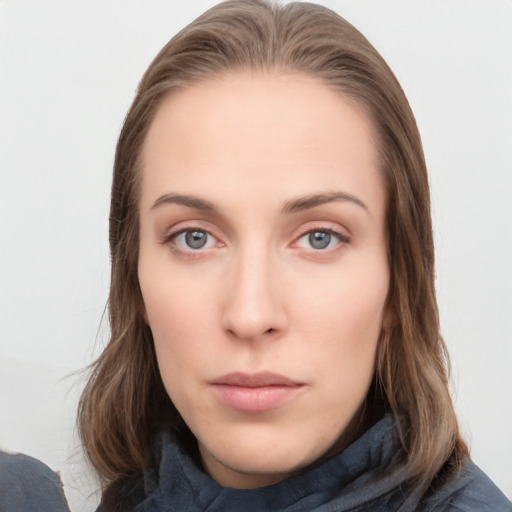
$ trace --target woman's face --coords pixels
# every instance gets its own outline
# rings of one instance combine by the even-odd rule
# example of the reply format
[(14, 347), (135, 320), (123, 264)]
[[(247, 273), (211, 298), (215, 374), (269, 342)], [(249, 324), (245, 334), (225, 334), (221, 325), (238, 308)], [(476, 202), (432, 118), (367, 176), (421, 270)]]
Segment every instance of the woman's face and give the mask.
[(169, 396), (197, 439), (205, 470), (223, 486), (250, 488), (274, 483), (318, 460), (334, 446), (367, 394), (374, 372), (376, 350), (383, 321), (389, 284), (385, 224), (385, 192), (377, 169), (378, 163), (371, 126), (358, 108), (317, 80), (301, 75), (239, 73), (190, 87), (168, 97), (161, 106), (148, 133), (142, 153), (139, 278), (145, 306), (145, 316), (153, 335), (160, 374)]

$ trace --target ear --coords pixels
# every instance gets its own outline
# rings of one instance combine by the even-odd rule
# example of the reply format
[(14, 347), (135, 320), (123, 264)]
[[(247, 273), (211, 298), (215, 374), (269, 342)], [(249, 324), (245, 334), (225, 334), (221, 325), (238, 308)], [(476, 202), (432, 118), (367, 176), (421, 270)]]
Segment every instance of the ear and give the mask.
[(389, 330), (396, 326), (398, 323), (398, 317), (394, 309), (390, 306), (388, 306), (385, 312), (383, 317), (382, 328), (384, 331)]
[(145, 306), (144, 302), (141, 297), (139, 307), (139, 313), (143, 318), (146, 324), (149, 326), (149, 320), (146, 307)]

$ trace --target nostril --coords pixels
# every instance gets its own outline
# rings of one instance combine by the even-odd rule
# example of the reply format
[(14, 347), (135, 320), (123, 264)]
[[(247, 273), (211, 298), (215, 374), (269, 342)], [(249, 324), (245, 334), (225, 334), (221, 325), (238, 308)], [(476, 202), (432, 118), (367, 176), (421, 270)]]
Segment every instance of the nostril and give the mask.
[(274, 332), (274, 328), (270, 328), (264, 332), (269, 334), (273, 332)]

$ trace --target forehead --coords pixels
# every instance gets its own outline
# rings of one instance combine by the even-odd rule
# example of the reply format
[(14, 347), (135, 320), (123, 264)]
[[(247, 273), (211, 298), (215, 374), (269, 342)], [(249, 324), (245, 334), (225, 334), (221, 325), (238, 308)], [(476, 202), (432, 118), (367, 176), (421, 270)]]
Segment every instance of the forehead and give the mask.
[[(193, 186), (201, 193), (213, 195), (231, 191), (241, 196), (264, 194), (268, 200), (285, 192), (290, 196), (323, 190), (344, 188), (350, 193), (367, 195), (380, 186), (375, 138), (371, 124), (361, 109), (346, 97), (313, 78), (298, 74), (264, 74), (236, 73), (174, 92), (165, 99), (156, 114), (145, 141), (142, 154), (142, 201), (148, 201), (165, 189), (180, 192)], [(366, 197), (370, 203), (375, 199)]]

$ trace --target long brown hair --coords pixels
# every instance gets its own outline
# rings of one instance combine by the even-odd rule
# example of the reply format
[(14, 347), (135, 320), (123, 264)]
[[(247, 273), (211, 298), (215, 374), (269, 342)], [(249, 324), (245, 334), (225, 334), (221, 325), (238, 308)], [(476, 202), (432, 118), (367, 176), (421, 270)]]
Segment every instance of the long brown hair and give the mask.
[(391, 278), (388, 306), (392, 320), (385, 325), (378, 347), (375, 378), (370, 393), (380, 395), (396, 419), (406, 467), (412, 479), (424, 489), (447, 461), (456, 466), (468, 451), (461, 439), (448, 388), (448, 362), (445, 346), (439, 332), (439, 320), (434, 285), (434, 254), (428, 180), (421, 142), (413, 114), (401, 87), (387, 64), (364, 36), (345, 20), (328, 9), (314, 4), (296, 3), (280, 6), (261, 0), (230, 0), (210, 9), (175, 36), (159, 53), (143, 76), (121, 132), (116, 151), (110, 213), (111, 281), (109, 301), (110, 342), (91, 368), (91, 374), (79, 403), (78, 424), (85, 451), (105, 486), (128, 472), (143, 470), (149, 446), (158, 428), (172, 428), (182, 421), (170, 400), (160, 379), (151, 333), (143, 318), (137, 271), (139, 235), (138, 203), (141, 149), (151, 122), (163, 99), (173, 91), (216, 76), (247, 69), (259, 72), (298, 72), (312, 76), (354, 101), (371, 118), (378, 141), (380, 167), (387, 193), (387, 235)]

